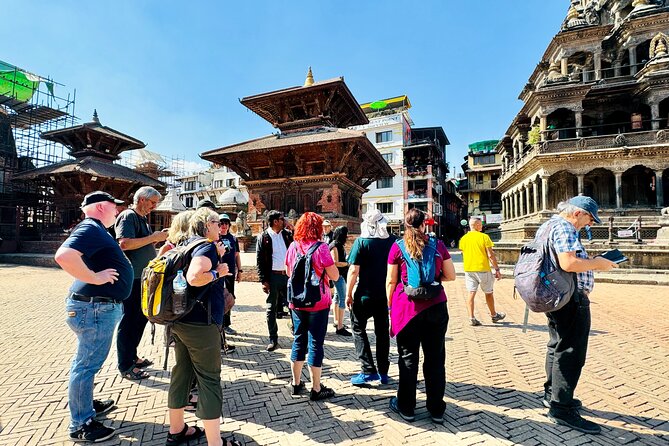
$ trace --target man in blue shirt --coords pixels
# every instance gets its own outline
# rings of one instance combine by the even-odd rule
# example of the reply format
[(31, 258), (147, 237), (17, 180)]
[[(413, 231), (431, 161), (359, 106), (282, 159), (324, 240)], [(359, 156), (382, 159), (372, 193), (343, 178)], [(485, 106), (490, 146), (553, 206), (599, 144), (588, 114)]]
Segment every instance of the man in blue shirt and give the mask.
[(549, 409), (548, 418), (555, 423), (568, 426), (584, 433), (597, 434), (601, 432), (600, 426), (580, 416), (581, 401), (573, 397), (586, 357), (591, 320), (589, 295), (594, 287), (594, 277), (593, 270), (608, 271), (618, 265), (602, 257), (590, 258), (580, 240), (578, 233), (582, 228), (595, 222), (600, 223), (597, 204), (592, 198), (585, 196), (578, 196), (557, 205), (558, 214), (542, 225), (537, 232), (537, 237), (542, 236), (546, 231), (550, 231), (549, 240), (556, 252), (560, 268), (565, 271), (576, 273), (576, 290), (567, 304), (559, 310), (547, 313), (548, 323), (549, 341), (547, 345), (546, 368), (547, 379), (544, 385), (544, 395), (543, 404)]
[(94, 376), (99, 371), (109, 352), (114, 331), (123, 313), (122, 302), (129, 296), (134, 278), (131, 264), (107, 229), (114, 224), (117, 213), (116, 205), (123, 202), (102, 191), (96, 191), (85, 196), (81, 206), (86, 218), (74, 229), (69, 237), (56, 252), (55, 259), (62, 269), (75, 278), (66, 300), (67, 322), (78, 338), (77, 351), (72, 361), (68, 391), (71, 422), (69, 428), (72, 441), (99, 442), (112, 437), (115, 431), (95, 420), (96, 416), (111, 410), (115, 404), (113, 400), (100, 401), (93, 399)]

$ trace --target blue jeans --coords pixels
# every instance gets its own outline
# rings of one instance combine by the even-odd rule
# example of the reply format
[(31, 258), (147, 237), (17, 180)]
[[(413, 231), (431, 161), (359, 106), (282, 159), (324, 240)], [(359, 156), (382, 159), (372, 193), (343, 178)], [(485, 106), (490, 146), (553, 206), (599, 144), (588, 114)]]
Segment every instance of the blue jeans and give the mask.
[(326, 333), (329, 313), (329, 308), (317, 312), (294, 309), (292, 311), (292, 318), (294, 326), (294, 338), (291, 355), (291, 362), (304, 361), (308, 350), (309, 354), (307, 363), (311, 366), (316, 367), (321, 367), (323, 362), (324, 354), (324, 350), (323, 346)]
[(69, 385), (68, 389), (69, 405), (71, 416), (70, 432), (76, 431), (89, 420), (95, 416), (93, 400), (94, 376), (101, 368), (109, 353), (114, 332), (123, 314), (123, 307), (121, 303), (89, 303), (77, 301), (67, 298), (66, 303), (67, 324), (77, 336), (78, 343), (76, 353), (71, 364)]
[(345, 277), (340, 275), (340, 278), (334, 283), (335, 293), (333, 297), (335, 298), (338, 305), (341, 309), (345, 308), (346, 306), (345, 302), (346, 298), (346, 282)]

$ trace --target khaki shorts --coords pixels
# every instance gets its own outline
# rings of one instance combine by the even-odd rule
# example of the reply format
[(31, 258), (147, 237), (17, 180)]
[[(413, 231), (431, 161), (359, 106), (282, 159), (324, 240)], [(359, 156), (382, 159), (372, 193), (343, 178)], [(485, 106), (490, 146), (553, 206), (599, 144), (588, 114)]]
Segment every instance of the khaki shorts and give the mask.
[(479, 286), (484, 293), (492, 293), (494, 284), (494, 277), (491, 271), (486, 272), (465, 272), (465, 281), (466, 289), (471, 292), (476, 292)]

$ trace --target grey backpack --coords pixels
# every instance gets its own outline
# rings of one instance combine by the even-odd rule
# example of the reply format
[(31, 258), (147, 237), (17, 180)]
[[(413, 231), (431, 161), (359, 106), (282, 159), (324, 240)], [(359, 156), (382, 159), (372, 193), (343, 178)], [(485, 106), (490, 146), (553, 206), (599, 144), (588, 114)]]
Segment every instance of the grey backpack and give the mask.
[(550, 312), (558, 310), (568, 303), (576, 288), (576, 274), (564, 271), (560, 267), (555, 250), (550, 241), (550, 235), (554, 226), (550, 224), (542, 233), (538, 233), (533, 241), (523, 246), (514, 270), (514, 295), (516, 291), (526, 303), (529, 309), (535, 312)]

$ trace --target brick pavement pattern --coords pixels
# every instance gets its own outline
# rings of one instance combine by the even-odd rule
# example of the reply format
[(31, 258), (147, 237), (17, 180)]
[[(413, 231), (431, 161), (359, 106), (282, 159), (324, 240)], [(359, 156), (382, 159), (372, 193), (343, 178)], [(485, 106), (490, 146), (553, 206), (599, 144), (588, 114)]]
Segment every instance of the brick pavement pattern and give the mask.
[[(544, 315), (530, 314), (528, 333), (522, 333), (523, 301), (512, 299), (512, 280), (504, 279), (495, 286), (498, 308), (508, 314), (504, 323), (492, 325), (482, 295), (477, 301), (477, 313), (484, 326), (471, 328), (466, 321), (464, 280), (460, 277), (448, 286), (450, 321), (447, 336), (447, 410), (444, 426), (434, 425), (425, 409), (422, 380), (419, 387), (416, 422), (407, 423), (388, 411), (388, 400), (394, 393), (396, 384), (360, 389), (350, 386), (349, 378), (359, 370), (351, 338), (337, 337), (330, 326), (326, 341), (326, 360), (323, 371), (324, 383), (336, 390), (337, 396), (329, 401), (312, 403), (305, 396), (293, 397), (289, 393), (291, 340), (286, 320), (280, 320), (280, 349), (270, 354), (263, 349), (268, 342), (264, 314), (264, 298), (258, 283), (239, 284), (232, 325), (240, 334), (228, 337), (237, 347), (237, 352), (223, 357), (224, 436), (232, 435), (249, 445), (345, 444), (366, 445), (472, 445), (476, 444), (567, 445), (669, 444), (669, 318), (665, 317), (669, 288), (656, 286), (598, 284), (592, 296), (593, 323), (588, 359), (577, 393), (587, 408), (583, 415), (604, 425), (602, 436), (590, 436), (550, 423), (541, 404), (546, 334)], [(70, 360), (75, 348), (75, 338), (64, 322), (64, 299), (71, 279), (59, 269), (0, 264), (0, 306), (3, 318), (0, 327), (0, 445), (70, 445), (66, 432), (69, 419), (66, 391)], [(96, 379), (96, 398), (115, 398), (118, 408), (107, 415), (106, 422), (116, 428), (118, 436), (102, 445), (163, 445), (166, 438), (166, 399), (170, 373), (159, 368), (163, 358), (161, 327), (152, 346), (148, 327), (139, 352), (157, 361), (150, 378), (138, 383), (120, 379), (116, 370), (114, 349)], [(391, 349), (391, 377), (397, 380), (397, 355), (394, 343)], [(191, 414), (186, 421), (196, 421)]]

